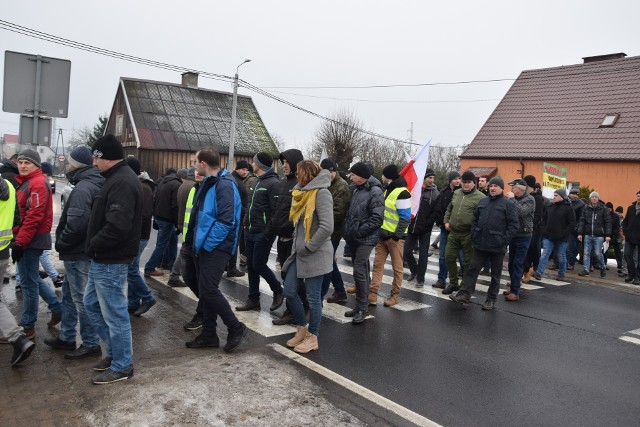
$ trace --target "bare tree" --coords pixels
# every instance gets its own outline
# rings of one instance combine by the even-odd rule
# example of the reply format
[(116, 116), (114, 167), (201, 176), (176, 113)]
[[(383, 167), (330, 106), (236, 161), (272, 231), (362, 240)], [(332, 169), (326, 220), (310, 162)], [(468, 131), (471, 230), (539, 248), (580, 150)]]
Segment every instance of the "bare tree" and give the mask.
[(373, 137), (367, 137), (357, 149), (356, 154), (363, 162), (372, 164), (374, 168), (374, 175), (380, 178), (383, 168), (390, 164), (396, 164), (400, 170), (405, 166), (406, 160), (403, 145), (392, 141), (383, 140)]
[(431, 146), (429, 152), (429, 167), (434, 170), (436, 177), (436, 184), (438, 188), (442, 188), (448, 184), (447, 174), (451, 171), (458, 171), (460, 166), (460, 160), (459, 155), (463, 150), (457, 147), (437, 146)]
[(273, 133), (270, 133), (272, 140), (276, 147), (279, 153), (285, 150), (286, 145), (284, 140), (283, 139), (279, 134), (275, 133), (271, 132)]
[(359, 146), (363, 145), (365, 139), (365, 135), (361, 130), (362, 124), (355, 114), (347, 110), (340, 110), (328, 118), (332, 121), (323, 121), (314, 134), (314, 139), (312, 145), (307, 151), (307, 157), (316, 159), (320, 157), (322, 150), (325, 149), (329, 158), (335, 161), (341, 170), (347, 170), (354, 157), (356, 151)]

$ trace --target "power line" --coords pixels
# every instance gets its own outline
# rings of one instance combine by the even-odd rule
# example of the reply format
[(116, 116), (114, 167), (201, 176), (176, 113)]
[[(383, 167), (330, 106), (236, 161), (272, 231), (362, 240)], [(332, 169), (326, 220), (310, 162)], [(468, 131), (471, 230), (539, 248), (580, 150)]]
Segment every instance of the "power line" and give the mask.
[(426, 104), (449, 103), (472, 103), (479, 102), (496, 101), (501, 99), (487, 99), (465, 100), (445, 100), (423, 101), (390, 100), (373, 100), (367, 99), (345, 98), (334, 97), (320, 96), (301, 94), (287, 92), (275, 91), (271, 91), (274, 93), (278, 93), (288, 95), (312, 98), (317, 99), (325, 99), (345, 101), (365, 102), (376, 103), (395, 103), (418, 104)]
[(396, 84), (380, 85), (358, 86), (263, 86), (264, 89), (368, 89), (385, 88), (408, 87), (441, 86), (439, 85), (460, 85), (464, 84), (487, 83), (510, 81), (516, 80), (512, 78), (505, 78), (503, 79), (475, 80), (466, 81), (446, 82), (420, 83), (412, 84)]

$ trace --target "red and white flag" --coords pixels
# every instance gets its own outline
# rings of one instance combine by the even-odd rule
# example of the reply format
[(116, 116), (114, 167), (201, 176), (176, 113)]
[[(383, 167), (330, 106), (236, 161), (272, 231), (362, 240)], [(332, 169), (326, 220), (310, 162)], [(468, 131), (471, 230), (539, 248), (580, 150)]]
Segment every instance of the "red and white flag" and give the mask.
[(420, 204), (420, 199), (422, 191), (422, 186), (423, 178), (427, 168), (429, 157), (429, 151), (431, 140), (428, 141), (416, 154), (415, 156), (408, 161), (406, 165), (400, 173), (405, 179), (407, 183), (407, 188), (411, 194), (412, 217), (416, 215)]

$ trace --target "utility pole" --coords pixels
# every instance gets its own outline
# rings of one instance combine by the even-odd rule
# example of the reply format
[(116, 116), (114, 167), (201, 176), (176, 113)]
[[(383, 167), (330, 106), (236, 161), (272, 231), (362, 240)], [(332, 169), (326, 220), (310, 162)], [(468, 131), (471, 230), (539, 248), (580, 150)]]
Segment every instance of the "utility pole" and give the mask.
[(233, 90), (232, 109), (231, 124), (230, 137), (228, 157), (227, 164), (227, 168), (229, 171), (233, 167), (234, 159), (234, 151), (236, 128), (236, 120), (237, 98), (238, 83), (239, 79), (238, 71), (241, 66), (246, 63), (252, 61), (249, 59), (245, 59), (242, 63), (238, 65), (235, 73)]

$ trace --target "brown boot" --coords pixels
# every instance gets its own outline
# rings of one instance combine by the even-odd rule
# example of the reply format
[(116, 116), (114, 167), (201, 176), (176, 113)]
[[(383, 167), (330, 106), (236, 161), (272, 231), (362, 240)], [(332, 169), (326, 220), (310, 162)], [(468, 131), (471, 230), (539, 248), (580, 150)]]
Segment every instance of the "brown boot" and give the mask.
[(529, 283), (530, 280), (533, 276), (534, 272), (533, 268), (529, 268), (525, 273), (522, 280), (522, 283)]
[(300, 353), (307, 353), (313, 350), (318, 350), (319, 347), (317, 337), (316, 335), (312, 334), (307, 331), (303, 341), (294, 348), (294, 351)]
[(384, 306), (390, 307), (395, 305), (398, 304), (399, 300), (399, 298), (398, 294), (391, 294), (389, 298), (388, 299), (384, 301)]
[(368, 296), (369, 305), (375, 305), (377, 304), (377, 300), (378, 294), (376, 293), (370, 292)]
[(345, 290), (349, 294), (354, 294), (356, 293), (356, 289), (355, 285), (353, 285)]
[(306, 335), (308, 335), (308, 328), (305, 326), (297, 326), (297, 329), (295, 334), (293, 338), (289, 339), (286, 343), (287, 347), (292, 348), (296, 347), (297, 346), (302, 343), (305, 339)]

